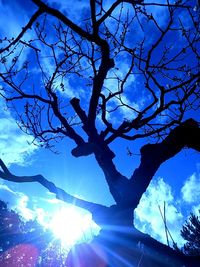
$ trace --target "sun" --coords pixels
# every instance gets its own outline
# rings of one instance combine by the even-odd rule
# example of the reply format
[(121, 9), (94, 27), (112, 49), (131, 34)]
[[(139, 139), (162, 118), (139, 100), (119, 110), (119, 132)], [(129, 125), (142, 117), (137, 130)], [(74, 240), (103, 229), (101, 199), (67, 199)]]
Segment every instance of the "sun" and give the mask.
[(55, 237), (55, 238), (60, 239), (63, 246), (67, 246), (68, 247), (72, 246), (76, 243), (87, 241), (98, 231), (98, 226), (93, 222), (91, 214), (83, 212), (83, 211), (73, 206), (70, 207), (64, 207), (60, 208), (57, 212), (56, 211), (50, 222), (49, 227), (52, 231)]

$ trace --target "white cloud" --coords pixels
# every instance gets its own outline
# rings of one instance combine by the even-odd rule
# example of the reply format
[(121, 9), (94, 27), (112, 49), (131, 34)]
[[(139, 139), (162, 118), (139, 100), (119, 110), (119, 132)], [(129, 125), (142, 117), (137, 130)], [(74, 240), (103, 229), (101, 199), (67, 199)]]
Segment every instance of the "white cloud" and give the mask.
[(199, 201), (200, 195), (200, 175), (195, 173), (188, 177), (188, 178), (185, 182), (181, 190), (183, 200), (188, 203), (194, 203)]
[(199, 215), (200, 206), (199, 202), (200, 188), (200, 174), (192, 174), (185, 182), (181, 190), (181, 198), (176, 198), (173, 193), (171, 187), (161, 178), (156, 179), (151, 182), (146, 192), (143, 196), (135, 212), (135, 224), (138, 229), (149, 234), (156, 239), (164, 243), (167, 243), (165, 231), (164, 224), (159, 208), (159, 205), (162, 213), (163, 214), (164, 209), (164, 202), (165, 204), (166, 218), (167, 226), (175, 242), (181, 247), (185, 242), (180, 235), (180, 231), (185, 222), (190, 216), (190, 212)]
[(53, 215), (48, 211), (52, 209), (45, 209), (44, 207), (38, 206), (39, 202), (42, 199), (37, 199), (37, 205), (33, 205), (33, 208), (30, 208), (29, 205), (33, 201), (34, 197), (29, 198), (25, 193), (12, 190), (8, 185), (4, 184), (0, 184), (0, 200), (7, 202), (9, 208), (15, 211), (26, 220), (32, 220), (36, 219), (42, 226), (47, 227), (49, 223), (49, 219)]
[(28, 163), (29, 165), (31, 160), (27, 161), (27, 156), (29, 156), (38, 148), (29, 142), (33, 141), (33, 137), (26, 134), (21, 131), (18, 127), (15, 120), (7, 109), (2, 99), (0, 99), (0, 158), (2, 158), (7, 165), (9, 165), (13, 163), (24, 165)]
[[(135, 221), (136, 227), (138, 227), (141, 231), (146, 232), (151, 235), (158, 240), (164, 243), (167, 243), (165, 231), (164, 224), (159, 208), (159, 205), (163, 214), (164, 204), (165, 201), (166, 218), (167, 226), (174, 241), (181, 245), (184, 243), (180, 235), (180, 230), (182, 225), (184, 221), (183, 216), (178, 210), (176, 206), (177, 206), (177, 202), (174, 198), (171, 187), (167, 183), (166, 184), (162, 178), (159, 178), (153, 181), (152, 181), (148, 189), (141, 199), (140, 203), (136, 210), (135, 215)], [(169, 240), (172, 241), (170, 238), (169, 236)]]
[(35, 215), (33, 211), (27, 207), (28, 205), (29, 200), (28, 196), (21, 192), (16, 192), (14, 191), (6, 185), (4, 184), (0, 184), (0, 199), (6, 202), (8, 202), (9, 208), (14, 210), (21, 215), (24, 219), (28, 220), (33, 219)]
[(28, 207), (29, 198), (28, 196), (22, 193), (18, 193), (20, 197), (19, 198), (18, 200), (16, 209), (19, 213), (21, 215), (27, 220), (30, 220), (34, 218), (35, 216), (35, 215), (34, 211), (28, 208), (27, 205)]

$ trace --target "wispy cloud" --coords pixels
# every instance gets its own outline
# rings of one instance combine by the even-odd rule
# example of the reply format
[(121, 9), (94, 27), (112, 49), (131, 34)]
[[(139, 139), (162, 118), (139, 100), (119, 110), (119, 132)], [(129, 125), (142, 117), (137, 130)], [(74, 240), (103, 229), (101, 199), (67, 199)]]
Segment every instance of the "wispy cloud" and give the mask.
[[(3, 100), (4, 99), (0, 99), (0, 156), (4, 161), (7, 165), (14, 163), (22, 165), (26, 165), (27, 163), (26, 159), (38, 148), (32, 144), (30, 143), (33, 139), (33, 137), (28, 135), (24, 133), (19, 129), (15, 120), (7, 109)], [(30, 165), (30, 160), (29, 163)]]

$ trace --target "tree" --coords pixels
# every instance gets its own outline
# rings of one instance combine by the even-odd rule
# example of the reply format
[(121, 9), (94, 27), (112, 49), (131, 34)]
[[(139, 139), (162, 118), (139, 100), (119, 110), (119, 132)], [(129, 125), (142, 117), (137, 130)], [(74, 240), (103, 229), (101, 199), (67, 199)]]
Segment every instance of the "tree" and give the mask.
[(181, 234), (183, 238), (187, 241), (186, 244), (184, 244), (183, 250), (186, 255), (200, 256), (200, 222), (199, 217), (191, 213), (191, 214), (190, 218), (186, 222), (181, 231)]
[[(187, 260), (170, 249), (138, 231), (134, 227), (134, 218), (133, 213), (154, 175), (162, 163), (173, 157), (185, 147), (200, 151), (199, 123), (196, 119), (199, 106), (200, 93), (199, 88), (199, 14), (193, 1), (161, 2), (151, 3), (139, 0), (120, 0), (108, 2), (93, 0), (88, 1), (86, 10), (77, 21), (78, 13), (72, 18), (57, 8), (40, 0), (31, 0), (36, 10), (17, 37), (2, 39), (1, 58), (2, 67), (0, 75), (3, 83), (1, 95), (6, 101), (7, 105), (16, 115), (19, 126), (25, 133), (33, 135), (35, 144), (53, 150), (56, 142), (68, 137), (76, 146), (71, 152), (74, 157), (93, 155), (103, 172), (115, 205), (109, 207), (79, 199), (62, 190), (41, 175), (29, 176), (16, 176), (10, 172), (1, 159), (0, 163), (2, 170), (0, 174), (2, 179), (17, 182), (37, 182), (44, 186), (58, 198), (88, 210), (92, 213), (94, 221), (102, 227), (102, 234), (108, 230), (103, 227), (108, 224), (113, 226), (108, 235), (119, 237), (118, 241), (129, 237), (134, 247), (139, 241), (151, 249), (146, 254), (151, 266), (159, 266), (158, 259), (151, 258), (153, 248), (157, 250), (157, 256), (173, 259), (174, 263), (166, 261), (166, 266), (181, 266), (182, 262)], [(140, 165), (129, 178), (120, 173), (114, 163), (115, 154), (110, 145), (119, 139), (123, 139), (132, 142), (143, 139), (146, 144), (140, 148), (141, 158)], [(161, 8), (165, 18), (161, 20), (152, 10)], [(121, 231), (117, 233), (115, 225), (125, 229), (132, 227), (130, 232)], [(29, 54), (28, 60), (20, 61), (21, 56)], [(121, 267), (135, 260), (130, 258), (128, 263), (118, 263)], [(111, 243), (107, 242), (107, 246), (114, 247), (118, 242)], [(179, 40), (179, 45), (174, 45), (175, 40)], [(31, 33), (31, 39), (27, 36)]]

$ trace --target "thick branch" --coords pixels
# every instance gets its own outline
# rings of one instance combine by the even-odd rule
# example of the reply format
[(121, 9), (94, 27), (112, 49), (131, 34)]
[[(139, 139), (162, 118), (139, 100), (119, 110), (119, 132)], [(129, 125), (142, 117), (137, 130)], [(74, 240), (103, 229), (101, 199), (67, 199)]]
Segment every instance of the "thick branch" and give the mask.
[(102, 60), (99, 69), (98, 74), (94, 77), (93, 84), (92, 95), (90, 101), (88, 116), (88, 119), (91, 126), (91, 129), (94, 130), (95, 128), (95, 122), (98, 104), (102, 88), (106, 77), (109, 70), (114, 67), (114, 60), (110, 58), (110, 48), (107, 42), (101, 39), (101, 38), (97, 38), (100, 39), (102, 56)]
[(132, 195), (127, 195), (126, 193), (129, 187), (129, 183), (128, 179), (119, 172), (116, 168), (114, 163), (113, 162), (114, 154), (106, 144), (101, 140), (97, 141), (96, 139), (94, 143), (85, 143), (81, 145), (79, 145), (75, 148), (72, 151), (72, 155), (76, 157), (86, 156), (91, 154), (94, 153), (96, 159), (105, 176), (105, 178), (109, 187), (110, 192), (114, 199), (117, 204), (122, 205), (127, 204), (128, 200)]
[(93, 30), (93, 34), (96, 35), (98, 34), (98, 28), (96, 24), (96, 0), (90, 0), (91, 15)]
[(80, 104), (80, 100), (78, 98), (74, 98), (70, 100), (70, 102), (77, 115), (78, 115), (80, 119), (83, 124), (83, 129), (88, 135), (89, 136), (91, 135), (90, 130), (90, 128), (88, 124), (88, 118), (85, 112), (81, 107)]
[(114, 163), (113, 162), (113, 156), (114, 154), (110, 148), (104, 143), (101, 144), (99, 144), (98, 148), (99, 149), (94, 151), (95, 157), (105, 176), (110, 192), (112, 195), (115, 201), (118, 205), (123, 205), (127, 203), (128, 202), (127, 200), (130, 196), (129, 197), (126, 193), (128, 189), (129, 185), (129, 180), (118, 171)]
[(13, 182), (21, 183), (28, 182), (37, 182), (47, 189), (48, 189), (49, 192), (56, 194), (56, 198), (65, 202), (70, 203), (86, 210), (87, 210), (93, 214), (94, 213), (100, 213), (105, 210), (109, 209), (105, 206), (91, 202), (86, 201), (73, 196), (67, 193), (63, 190), (55, 186), (56, 185), (45, 178), (41, 175), (27, 176), (17, 176), (12, 174), (8, 169), (2, 160), (0, 158), (0, 167), (2, 168), (2, 172), (0, 169), (0, 177), (5, 180)]
[(179, 126), (172, 130), (170, 134), (161, 143), (155, 144), (147, 144), (141, 148), (141, 161), (140, 165), (134, 172), (132, 176), (130, 181), (131, 183), (130, 190), (132, 190), (132, 203), (134, 208), (136, 208), (143, 194), (146, 190), (151, 180), (161, 164), (167, 160), (173, 157), (178, 153), (184, 148), (186, 147), (194, 149), (200, 152), (200, 129), (198, 123), (192, 119), (188, 119)]

